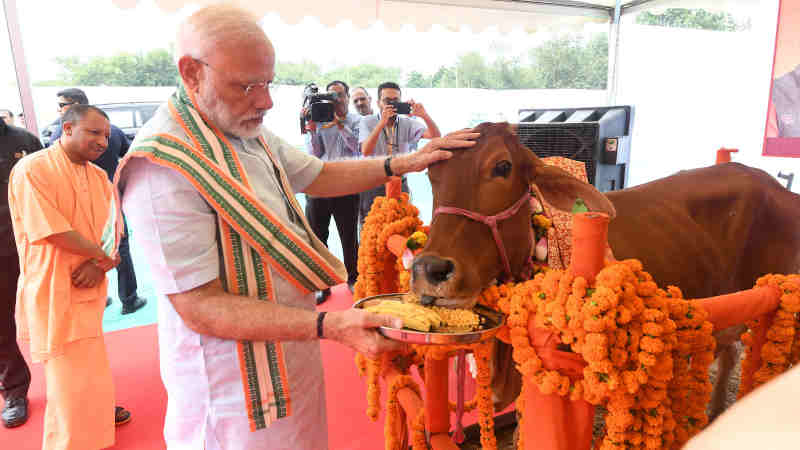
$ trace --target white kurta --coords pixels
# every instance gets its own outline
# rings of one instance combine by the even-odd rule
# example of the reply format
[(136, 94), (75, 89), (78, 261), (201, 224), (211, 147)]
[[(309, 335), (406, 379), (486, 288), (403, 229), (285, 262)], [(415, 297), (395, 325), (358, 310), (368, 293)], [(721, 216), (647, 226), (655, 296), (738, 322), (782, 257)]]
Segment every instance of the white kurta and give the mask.
[[(168, 393), (168, 403), (164, 433), (167, 447), (172, 450), (260, 450), (323, 450), (328, 448), (324, 383), (319, 342), (283, 342), (291, 393), (292, 416), (274, 422), (269, 428), (250, 433), (244, 398), (236, 342), (198, 334), (189, 329), (173, 308), (166, 295), (186, 291), (218, 278), (220, 271), (220, 257), (216, 237), (217, 227), (215, 213), (191, 184), (175, 170), (155, 165), (141, 157), (128, 162), (122, 174), (123, 208), (131, 231), (150, 265), (158, 297), (158, 325), (161, 375)], [(299, 235), (307, 239), (308, 235), (287, 203), (271, 162), (256, 141), (229, 137), (258, 198)], [(264, 130), (265, 141), (283, 166), (295, 191), (303, 191), (316, 177), (322, 169), (322, 161), (288, 145), (285, 141)], [(316, 307), (313, 294), (302, 295), (276, 271), (270, 269), (277, 301), (282, 304), (312, 310)], [(163, 106), (138, 134), (137, 140), (159, 132), (185, 137), (183, 133)]]

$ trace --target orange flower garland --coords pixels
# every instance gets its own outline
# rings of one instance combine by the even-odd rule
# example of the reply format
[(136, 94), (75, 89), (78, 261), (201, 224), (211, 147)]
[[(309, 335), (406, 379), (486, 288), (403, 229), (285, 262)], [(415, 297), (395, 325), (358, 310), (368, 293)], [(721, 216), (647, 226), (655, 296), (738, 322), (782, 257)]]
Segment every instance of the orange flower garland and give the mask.
[[(761, 365), (753, 374), (753, 378), (746, 383), (742, 380), (739, 398), (753, 389), (767, 382), (796, 364), (800, 358), (800, 339), (796, 339), (800, 323), (797, 316), (800, 311), (800, 275), (767, 275), (757, 279), (756, 286), (773, 286), (781, 291), (780, 304), (766, 333), (767, 341), (761, 349)], [(746, 355), (743, 364), (743, 374), (748, 369), (748, 373), (753, 373), (753, 335), (756, 329), (767, 326), (765, 318), (761, 318), (747, 323), (749, 331), (742, 336), (742, 340), (746, 347)]]
[(400, 198), (377, 197), (374, 201), (362, 229), (358, 257), (358, 270), (359, 274), (354, 293), (354, 301), (366, 297), (381, 294), (381, 282), (384, 277), (384, 268), (383, 261), (389, 257), (386, 245), (388, 238), (394, 234), (400, 234), (408, 237), (414, 232), (422, 230), (422, 223), (419, 219), (419, 210), (409, 202), (407, 193), (402, 193)]
[[(550, 271), (524, 283), (487, 289), (482, 296), (481, 302), (496, 304), (507, 314), (514, 359), (525, 380), (524, 390), (531, 384), (545, 394), (554, 394), (607, 406), (606, 433), (598, 445), (600, 449), (637, 448), (678, 448), (707, 422), (703, 408), (709, 399), (708, 366), (713, 358), (714, 343), (705, 313), (681, 298), (679, 290), (671, 288), (667, 291), (659, 289), (637, 260), (608, 264), (597, 276), (594, 287), (567, 271)], [(568, 345), (587, 362), (582, 379), (574, 380), (556, 370), (545, 370), (528, 336), (528, 320), (533, 320), (536, 327), (556, 333), (562, 343)], [(678, 355), (686, 364), (674, 364)], [(683, 424), (681, 433), (676, 430)]]
[(389, 394), (386, 403), (386, 418), (384, 426), (385, 440), (385, 450), (400, 450), (402, 440), (400, 437), (403, 431), (404, 415), (398, 401), (398, 392), (404, 388), (408, 388), (414, 391), (417, 395), (421, 396), (420, 387), (412, 377), (408, 375), (403, 375), (396, 378), (395, 379), (389, 389)]
[(412, 450), (428, 450), (428, 448), (425, 431), (425, 409), (421, 409), (413, 424), (412, 441)]

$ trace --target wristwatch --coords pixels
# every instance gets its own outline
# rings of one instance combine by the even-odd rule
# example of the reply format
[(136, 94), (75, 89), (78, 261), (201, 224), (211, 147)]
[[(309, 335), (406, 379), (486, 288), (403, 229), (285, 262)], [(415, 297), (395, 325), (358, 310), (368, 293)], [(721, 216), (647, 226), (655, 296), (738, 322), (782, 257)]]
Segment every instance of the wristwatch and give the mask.
[(390, 177), (395, 176), (391, 168), (391, 161), (393, 157), (391, 156), (390, 156), (385, 159), (384, 165), (384, 169), (386, 174), (386, 176)]

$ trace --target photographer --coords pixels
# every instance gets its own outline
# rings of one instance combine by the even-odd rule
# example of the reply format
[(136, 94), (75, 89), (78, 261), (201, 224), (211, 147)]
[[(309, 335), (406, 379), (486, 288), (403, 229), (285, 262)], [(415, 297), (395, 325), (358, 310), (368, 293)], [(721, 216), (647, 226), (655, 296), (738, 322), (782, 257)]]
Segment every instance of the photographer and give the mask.
[[(393, 82), (384, 82), (378, 88), (378, 97), (377, 104), (380, 111), (379, 115), (363, 117), (359, 125), (359, 141), (361, 148), (361, 153), (365, 156), (382, 156), (406, 153), (416, 150), (420, 138), (430, 139), (442, 136), (439, 129), (422, 105), (411, 100), (407, 103), (401, 103), (401, 90), (398, 84)], [(362, 227), (375, 197), (386, 195), (384, 186), (380, 186), (371, 190), (362, 192), (360, 196), (359, 219)], [(410, 193), (406, 178), (402, 177), (402, 191)], [(410, 117), (402, 117), (402, 115), (415, 116), (423, 119), (425, 125)]]
[[(348, 86), (345, 82), (336, 80), (329, 83), (326, 88), (329, 95), (311, 94), (308, 106), (303, 109), (303, 116), (306, 120), (306, 150), (323, 161), (330, 161), (352, 158), (358, 156), (358, 143), (354, 132), (361, 117), (356, 113), (348, 113), (349, 97)], [(352, 291), (357, 278), (357, 254), (358, 246), (357, 225), (359, 198), (358, 193), (339, 197), (319, 197), (307, 196), (305, 212), (311, 227), (318, 238), (327, 245), (331, 215), (335, 219), (342, 246), (344, 263), (348, 273), (348, 285)], [(330, 289), (317, 292), (317, 304), (324, 302), (330, 294)], [(319, 118), (311, 112), (315, 105), (318, 109)], [(313, 119), (321, 120), (333, 119), (327, 122), (316, 123)], [(333, 110), (330, 115), (329, 105)]]

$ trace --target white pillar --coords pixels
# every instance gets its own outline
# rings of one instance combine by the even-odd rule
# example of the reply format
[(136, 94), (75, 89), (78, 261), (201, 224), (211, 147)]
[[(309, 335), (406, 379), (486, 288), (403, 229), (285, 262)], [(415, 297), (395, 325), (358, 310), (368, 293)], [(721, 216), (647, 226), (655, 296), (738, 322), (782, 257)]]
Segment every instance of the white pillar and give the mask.
[(607, 79), (607, 105), (616, 105), (618, 71), (620, 31), (620, 24), (622, 0), (617, 0), (610, 23), (609, 36), (608, 74)]
[(38, 137), (38, 131), (34, 106), (30, 81), (22, 43), (22, 36), (18, 16), (17, 4), (16, 0), (3, 0), (5, 17), (8, 29), (13, 61), (16, 73), (16, 77), (24, 115), (25, 125), (29, 131)]

